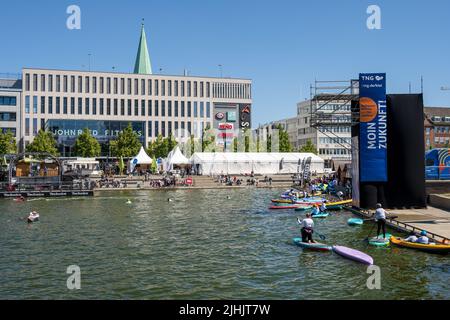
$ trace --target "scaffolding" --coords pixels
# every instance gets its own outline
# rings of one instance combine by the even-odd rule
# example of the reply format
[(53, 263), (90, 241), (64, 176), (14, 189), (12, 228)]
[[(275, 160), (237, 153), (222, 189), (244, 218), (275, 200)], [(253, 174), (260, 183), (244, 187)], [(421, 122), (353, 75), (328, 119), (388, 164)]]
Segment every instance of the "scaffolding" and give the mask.
[[(320, 132), (327, 137), (332, 139), (333, 143), (337, 144), (348, 150), (352, 148), (351, 144), (342, 140), (332, 129), (334, 127), (350, 127), (359, 123), (359, 114), (353, 111), (348, 107), (353, 100), (359, 100), (359, 80), (335, 81), (316, 81), (310, 88), (311, 97), (310, 98), (310, 126)], [(329, 105), (333, 105), (333, 110), (326, 110)]]

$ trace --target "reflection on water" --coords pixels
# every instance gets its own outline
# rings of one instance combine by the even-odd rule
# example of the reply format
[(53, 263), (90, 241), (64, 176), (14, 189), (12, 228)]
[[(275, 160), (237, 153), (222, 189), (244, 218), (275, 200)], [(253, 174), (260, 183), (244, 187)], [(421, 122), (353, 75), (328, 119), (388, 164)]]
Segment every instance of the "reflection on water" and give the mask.
[[(332, 253), (305, 251), (291, 243), (291, 239), (300, 235), (295, 217), (304, 215), (293, 211), (267, 211), (268, 202), (283, 190), (240, 189), (236, 190), (181, 190), (175, 191), (105, 192), (94, 198), (40, 199), (24, 203), (16, 203), (10, 200), (0, 200), (0, 231), (2, 254), (0, 258), (0, 298), (23, 298), (32, 299), (55, 298), (83, 299), (96, 298), (119, 299), (304, 299), (390, 299), (449, 298), (448, 277), (450, 270), (448, 258), (400, 248), (377, 248), (368, 246), (364, 241), (372, 226), (350, 227), (345, 223), (351, 214), (342, 211), (316, 223), (317, 231), (327, 236), (326, 243), (343, 245), (361, 250), (373, 256), (382, 271), (382, 291), (368, 290), (365, 285), (368, 275), (365, 266), (342, 258)], [(81, 291), (69, 291), (66, 287), (66, 267), (76, 264), (81, 268)], [(41, 212), (41, 222), (29, 226), (21, 219), (33, 208)], [(133, 204), (126, 204), (128, 197)]]

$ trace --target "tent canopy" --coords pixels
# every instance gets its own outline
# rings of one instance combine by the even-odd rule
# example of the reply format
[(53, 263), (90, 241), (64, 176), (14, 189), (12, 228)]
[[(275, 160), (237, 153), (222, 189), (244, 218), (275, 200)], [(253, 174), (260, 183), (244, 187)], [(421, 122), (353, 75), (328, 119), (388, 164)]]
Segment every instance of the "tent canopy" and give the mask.
[(131, 163), (136, 164), (134, 165), (143, 164), (151, 164), (152, 162), (152, 158), (149, 157), (145, 151), (144, 147), (141, 146), (141, 148), (137, 156), (135, 156), (132, 160), (131, 158)]
[(174, 165), (175, 166), (182, 166), (191, 164), (190, 160), (183, 155), (178, 145), (169, 153), (166, 163), (167, 170), (173, 170)]
[(309, 153), (194, 153), (190, 160), (194, 167), (198, 169), (199, 173), (207, 175), (212, 174), (246, 174), (252, 171), (256, 174), (291, 174), (299, 172), (301, 163), (305, 159), (311, 156), (311, 170), (320, 173), (324, 173), (324, 160), (316, 155)]

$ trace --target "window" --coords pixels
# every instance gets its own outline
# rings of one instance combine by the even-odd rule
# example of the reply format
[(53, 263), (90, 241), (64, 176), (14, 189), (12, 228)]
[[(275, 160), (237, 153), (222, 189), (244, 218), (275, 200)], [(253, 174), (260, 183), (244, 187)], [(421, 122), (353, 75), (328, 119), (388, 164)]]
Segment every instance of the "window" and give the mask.
[(145, 95), (146, 84), (145, 83), (145, 79), (142, 79), (141, 82), (141, 95)]
[(194, 117), (198, 117), (198, 103), (196, 102), (194, 102)]
[(185, 103), (183, 100), (181, 103), (181, 117), (185, 117)]
[(41, 91), (45, 92), (46, 88), (45, 87), (46, 82), (46, 78), (44, 74), (42, 74), (41, 77)]
[(92, 114), (95, 115), (97, 114), (97, 98), (93, 98), (92, 104), (93, 102), (92, 108), (93, 106)]
[(0, 96), (0, 105), (5, 106), (16, 106), (17, 102), (17, 101), (16, 97), (2, 96)]
[(170, 80), (168, 80), (168, 96), (172, 96), (172, 81)]
[(61, 83), (60, 75), (56, 75), (56, 92), (60, 92), (61, 90), (60, 91), (61, 87), (61, 85), (60, 81)]
[(174, 113), (175, 113), (175, 117), (178, 117), (179, 116), (178, 109), (178, 101), (173, 102), (175, 103), (174, 108), (175, 108)]
[(90, 92), (90, 79), (87, 75), (85, 78), (85, 92), (88, 93)]
[(107, 98), (109, 99), (106, 99), (107, 110), (107, 114), (108, 116), (111, 115), (111, 99)]
[(53, 113), (53, 97), (48, 97), (48, 113), (51, 114)]
[(30, 135), (30, 120), (31, 119), (27, 118), (25, 120), (25, 135), (28, 136)]
[(129, 116), (133, 115), (132, 114), (132, 103), (131, 99), (128, 99), (127, 114)]
[(200, 85), (200, 96), (203, 97), (204, 97), (204, 82), (201, 82)]
[(37, 107), (38, 102), (38, 98), (37, 96), (33, 96), (33, 113), (35, 113), (35, 115), (38, 111), (38, 105)]
[(155, 125), (154, 132), (156, 138), (159, 134), (159, 121), (155, 121), (154, 124)]
[(137, 116), (139, 115), (139, 100), (135, 99), (134, 104), (134, 115)]
[(203, 119), (204, 115), (204, 102), (200, 102), (200, 117), (202, 117)]
[(159, 116), (159, 101), (157, 100), (153, 102), (155, 103), (154, 115), (156, 116)]
[(125, 114), (125, 99), (121, 99), (121, 115), (124, 116)]
[(37, 87), (38, 85), (37, 74), (33, 74), (33, 91), (38, 91), (38, 87)]
[(165, 80), (161, 80), (161, 95), (164, 96), (165, 96)]
[(166, 137), (165, 122), (166, 121), (161, 121), (161, 133), (163, 137)]
[(60, 106), (60, 97), (56, 97), (56, 114), (60, 114), (61, 113)]
[(179, 81), (175, 80), (174, 85), (174, 94), (177, 98), (178, 94), (178, 82)]
[(114, 115), (116, 115), (117, 117), (118, 113), (118, 99), (114, 99)]
[(207, 82), (206, 91), (206, 95), (209, 99), (210, 95), (210, 82)]
[(45, 119), (41, 119), (40, 123), (41, 121), (40, 128), (43, 130), (45, 130), (46, 125), (45, 124)]
[(127, 94), (130, 95), (131, 95), (132, 89), (131, 90), (132, 83), (131, 79), (127, 79)]
[(165, 101), (161, 101), (161, 116), (164, 117), (165, 117)]
[(102, 98), (100, 98), (99, 102), (99, 106), (100, 110), (98, 111), (100, 111), (100, 115), (104, 115), (104, 99)]
[(17, 118), (16, 113), (8, 112), (0, 112), (0, 121), (13, 122), (15, 122)]
[(187, 105), (187, 110), (188, 108), (187, 113), (187, 117), (191, 117), (192, 116), (191, 103), (192, 102), (188, 102)]
[(168, 101), (168, 116), (171, 117), (172, 117), (172, 101)]
[(154, 81), (155, 85), (155, 89), (154, 87), (155, 90), (154, 91), (156, 96), (160, 95), (159, 94), (158, 86), (159, 86), (158, 80), (156, 80)]
[(65, 97), (63, 99), (63, 114), (67, 114), (68, 112), (68, 99), (69, 98)]
[(40, 106), (42, 115), (43, 114), (45, 114), (45, 101), (46, 103), (45, 98), (43, 95), (41, 98)]
[(211, 113), (210, 102), (207, 102), (206, 105), (206, 114), (207, 112), (206, 116), (209, 118), (211, 115)]
[(48, 91), (51, 92), (53, 91), (53, 75), (49, 75), (48, 78)]
[(93, 93), (97, 93), (97, 77), (93, 77)]
[(102, 77), (100, 77), (100, 84), (99, 82), (100, 90), (99, 88), (100, 94), (102, 94), (104, 93), (104, 78)]
[(120, 91), (123, 96), (125, 93), (125, 79), (123, 78), (121, 78), (120, 84), (121, 83), (120, 87), (121, 87)]
[(148, 81), (148, 95), (152, 95), (152, 81), (150, 78)]
[(75, 76), (71, 76), (71, 84), (70, 82), (71, 92), (74, 93), (75, 91)]
[(68, 92), (68, 78), (65, 74), (63, 77), (63, 90), (64, 92)]
[(30, 91), (30, 74), (27, 73), (25, 76), (25, 91)]
[(181, 96), (184, 97), (185, 95), (185, 81), (181, 81)]
[[(89, 115), (90, 113), (90, 100), (89, 98), (85, 98), (85, 115)], [(96, 100), (95, 98), (94, 101)]]
[(107, 77), (106, 85), (107, 89), (106, 92), (107, 90), (107, 94), (111, 94), (111, 78), (109, 77)]
[(141, 100), (141, 116), (145, 116), (146, 111), (145, 100)]
[(194, 83), (194, 97), (197, 97), (198, 93), (197, 95), (198, 87), (198, 83), (196, 80)]
[(71, 104), (70, 102), (70, 112), (71, 114), (75, 114), (75, 98), (72, 97), (70, 100)]
[(134, 95), (139, 95), (138, 88), (139, 90), (139, 80), (137, 79), (135, 79), (134, 84)]
[(187, 96), (190, 97), (191, 97), (191, 81), (188, 81), (187, 84)]
[(172, 121), (169, 121), (168, 124), (168, 136), (171, 136), (172, 134)]
[(78, 76), (78, 93), (82, 93), (83, 92), (82, 89), (83, 84), (83, 80), (82, 76)]
[(118, 78), (114, 78), (114, 94), (118, 94)]
[(36, 136), (38, 132), (38, 122), (37, 118), (33, 118), (33, 136)]

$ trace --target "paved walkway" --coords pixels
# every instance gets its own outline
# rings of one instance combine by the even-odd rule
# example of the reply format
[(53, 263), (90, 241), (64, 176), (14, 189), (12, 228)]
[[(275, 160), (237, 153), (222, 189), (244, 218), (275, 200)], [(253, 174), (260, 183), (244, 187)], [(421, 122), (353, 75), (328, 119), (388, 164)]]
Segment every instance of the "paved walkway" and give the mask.
[(428, 207), (427, 209), (414, 209), (392, 210), (386, 210), (390, 213), (399, 217), (397, 220), (401, 222), (406, 223), (416, 228), (425, 230), (431, 233), (433, 233), (445, 238), (450, 239), (450, 212), (436, 208), (432, 207)]

